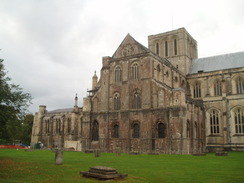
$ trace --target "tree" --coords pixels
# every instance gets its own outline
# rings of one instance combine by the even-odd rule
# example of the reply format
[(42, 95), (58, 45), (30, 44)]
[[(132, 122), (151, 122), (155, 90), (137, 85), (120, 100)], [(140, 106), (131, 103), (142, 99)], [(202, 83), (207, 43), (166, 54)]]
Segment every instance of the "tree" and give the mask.
[(24, 116), (27, 111), (27, 109), (31, 102), (31, 95), (28, 93), (24, 93), (22, 88), (18, 87), (20, 86), (18, 85), (8, 83), (12, 80), (10, 78), (6, 76), (6, 72), (3, 64), (3, 60), (1, 58), (0, 60), (0, 144), (2, 140), (3, 141), (16, 140), (16, 138), (20, 138), (21, 136), (21, 124)]
[(22, 123), (22, 136), (21, 140), (23, 144), (30, 144), (31, 140), (31, 136), (33, 123), (34, 117), (32, 114), (27, 114), (24, 118), (24, 119)]

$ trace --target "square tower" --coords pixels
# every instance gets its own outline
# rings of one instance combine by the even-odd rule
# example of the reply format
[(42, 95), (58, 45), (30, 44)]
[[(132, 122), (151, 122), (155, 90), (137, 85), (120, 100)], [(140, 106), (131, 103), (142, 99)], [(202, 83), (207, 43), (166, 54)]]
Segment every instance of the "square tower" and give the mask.
[(197, 47), (197, 41), (187, 32), (185, 28), (179, 28), (179, 29), (163, 33), (148, 36), (148, 48), (155, 53), (161, 57), (168, 59), (169, 61), (185, 75), (189, 73), (189, 71), (191, 64), (192, 60), (198, 58)]

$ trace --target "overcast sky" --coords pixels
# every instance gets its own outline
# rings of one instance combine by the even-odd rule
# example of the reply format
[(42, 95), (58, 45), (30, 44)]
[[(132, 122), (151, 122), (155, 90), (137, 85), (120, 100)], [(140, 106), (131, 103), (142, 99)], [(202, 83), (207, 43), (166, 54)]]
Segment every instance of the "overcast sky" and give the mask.
[(8, 76), (12, 78), (12, 83), (20, 85), (24, 91), (29, 93), (33, 96), (32, 104), (29, 109), (32, 113), (38, 111), (38, 105), (46, 105), (48, 110), (73, 107), (75, 94), (77, 93), (79, 98), (79, 106), (82, 106), (82, 98), (87, 96), (87, 88), (91, 88), (91, 78), (96, 70), (99, 77), (102, 63), (102, 56), (112, 56), (128, 32), (139, 42), (147, 47), (147, 36), (184, 27), (198, 41), (198, 58), (241, 51), (244, 51), (244, 0), (181, 0), (0, 0), (0, 58), (4, 59), (5, 68), (8, 72)]

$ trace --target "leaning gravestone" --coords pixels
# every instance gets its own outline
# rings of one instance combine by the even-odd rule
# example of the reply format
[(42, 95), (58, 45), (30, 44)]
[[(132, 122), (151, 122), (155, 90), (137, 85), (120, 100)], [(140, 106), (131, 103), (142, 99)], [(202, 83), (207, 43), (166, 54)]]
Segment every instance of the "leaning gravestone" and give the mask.
[(54, 149), (53, 152), (55, 152), (55, 164), (58, 165), (62, 165), (63, 163), (63, 150), (61, 149)]

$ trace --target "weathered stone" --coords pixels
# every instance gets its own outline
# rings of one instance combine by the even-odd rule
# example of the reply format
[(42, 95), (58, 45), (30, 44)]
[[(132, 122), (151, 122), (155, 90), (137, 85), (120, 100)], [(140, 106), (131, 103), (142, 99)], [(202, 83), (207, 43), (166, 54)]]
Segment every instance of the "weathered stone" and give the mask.
[(119, 179), (123, 179), (127, 177), (129, 175), (125, 174), (121, 174), (116, 171), (116, 169), (108, 167), (100, 166), (94, 166), (96, 167), (91, 167), (89, 171), (87, 172), (81, 172), (79, 173), (86, 177), (99, 179), (100, 180), (108, 180)]

